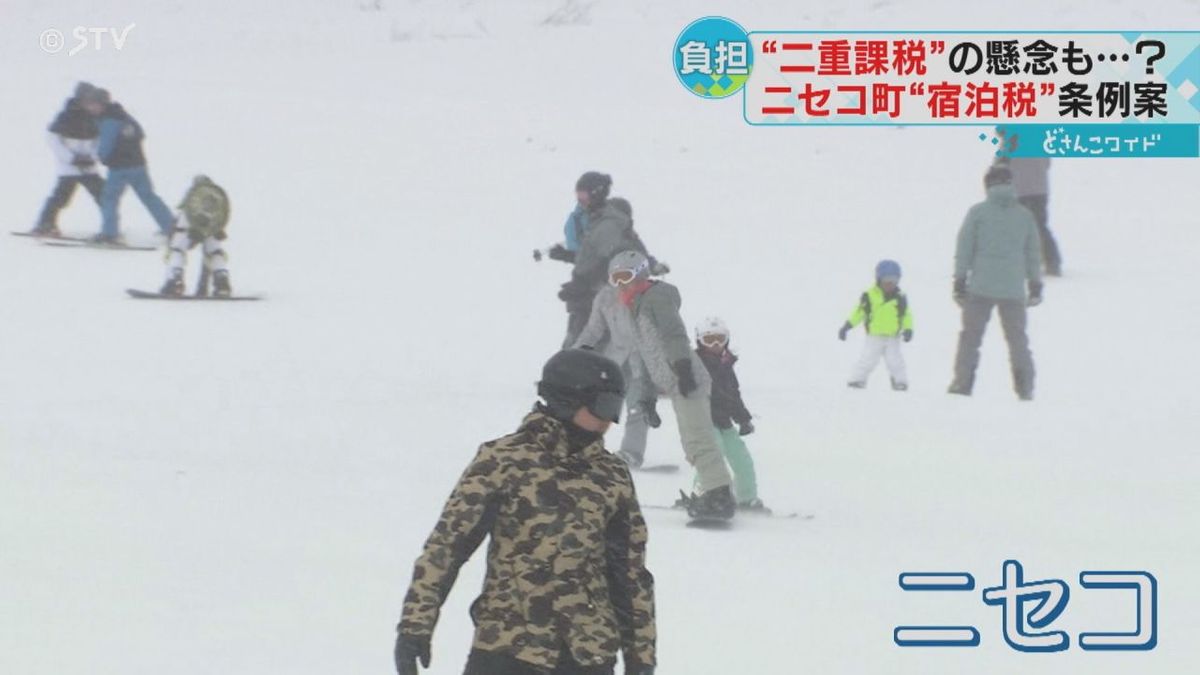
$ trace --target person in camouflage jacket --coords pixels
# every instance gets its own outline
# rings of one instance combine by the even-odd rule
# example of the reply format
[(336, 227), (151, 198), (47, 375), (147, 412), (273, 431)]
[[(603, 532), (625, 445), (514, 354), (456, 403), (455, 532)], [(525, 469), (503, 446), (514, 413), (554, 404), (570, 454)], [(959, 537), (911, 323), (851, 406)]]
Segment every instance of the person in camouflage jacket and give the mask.
[[(416, 564), (398, 628), (396, 659), (400, 675), (416, 674), (416, 660), (429, 667), (429, 643), (442, 607), (460, 568), (489, 534), (485, 587), (470, 609), (476, 632), (465, 675), (529, 674), (596, 675), (612, 673), (618, 651), (623, 652), (626, 674), (652, 675), (655, 663), (654, 579), (645, 566), (647, 532), (627, 465), (603, 448), (603, 431), (620, 416), (624, 386), (619, 366), (594, 352), (574, 349), (561, 352), (549, 361), (538, 391), (544, 398), (514, 434), (484, 444), (456, 485)], [(597, 386), (557, 385), (565, 366), (568, 371), (615, 386), (596, 395)]]

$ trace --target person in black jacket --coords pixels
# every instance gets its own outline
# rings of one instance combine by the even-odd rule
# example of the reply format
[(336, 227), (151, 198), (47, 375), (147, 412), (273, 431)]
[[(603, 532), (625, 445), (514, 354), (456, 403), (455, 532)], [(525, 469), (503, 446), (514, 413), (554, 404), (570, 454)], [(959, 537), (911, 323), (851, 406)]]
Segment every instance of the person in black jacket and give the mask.
[(754, 461), (742, 437), (755, 432), (751, 414), (745, 406), (734, 366), (739, 358), (729, 349), (730, 331), (720, 318), (708, 317), (696, 329), (696, 352), (707, 369), (712, 379), (711, 408), (712, 420), (720, 440), (721, 448), (733, 474), (733, 486), (739, 509), (769, 511), (758, 496)]
[(56, 160), (57, 180), (51, 194), (46, 201), (33, 230), (34, 234), (53, 237), (61, 235), (57, 222), (59, 212), (68, 205), (78, 185), (83, 185), (99, 207), (104, 179), (99, 173), (99, 164), (97, 154), (99, 130), (96, 120), (84, 109), (82, 101), (97, 89), (89, 83), (79, 82), (72, 97), (68, 99), (48, 129), (47, 140)]

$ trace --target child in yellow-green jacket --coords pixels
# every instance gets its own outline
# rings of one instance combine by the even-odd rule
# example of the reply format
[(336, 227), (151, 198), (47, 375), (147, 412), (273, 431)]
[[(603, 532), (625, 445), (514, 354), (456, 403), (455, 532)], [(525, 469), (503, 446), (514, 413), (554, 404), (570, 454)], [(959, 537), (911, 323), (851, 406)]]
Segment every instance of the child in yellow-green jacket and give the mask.
[(861, 295), (859, 303), (838, 332), (839, 339), (844, 341), (849, 331), (861, 323), (865, 325), (866, 337), (862, 353), (859, 360), (855, 365), (848, 383), (850, 388), (865, 388), (867, 379), (882, 357), (886, 364), (891, 378), (892, 388), (897, 391), (907, 391), (908, 382), (905, 364), (901, 351), (901, 342), (911, 341), (913, 321), (906, 297), (898, 286), (901, 275), (900, 265), (891, 259), (878, 262), (875, 271), (876, 283)]

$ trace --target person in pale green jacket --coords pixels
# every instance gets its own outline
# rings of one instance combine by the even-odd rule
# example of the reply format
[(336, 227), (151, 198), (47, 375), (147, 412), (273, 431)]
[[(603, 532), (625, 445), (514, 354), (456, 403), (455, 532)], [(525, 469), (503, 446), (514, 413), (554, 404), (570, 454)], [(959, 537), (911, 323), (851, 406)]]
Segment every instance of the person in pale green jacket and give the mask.
[(1033, 396), (1035, 370), (1026, 332), (1027, 320), (1026, 308), (1038, 305), (1042, 300), (1041, 264), (1042, 256), (1038, 231), (1033, 214), (1018, 202), (1011, 184), (1011, 172), (1005, 167), (991, 167), (984, 180), (987, 197), (968, 211), (958, 235), (955, 262), (953, 298), (962, 309), (962, 323), (954, 369), (954, 378), (948, 390), (951, 394), (968, 395), (972, 394), (982, 339), (993, 308), (997, 309), (1009, 350), (1014, 389), (1021, 400), (1031, 400)]
[(882, 260), (876, 265), (875, 272), (876, 283), (861, 295), (859, 302), (838, 333), (839, 340), (845, 341), (849, 331), (860, 324), (864, 325), (866, 335), (861, 356), (855, 365), (848, 382), (850, 388), (864, 389), (868, 378), (882, 357), (887, 366), (894, 391), (906, 391), (908, 387), (907, 372), (901, 349), (901, 342), (911, 341), (913, 334), (913, 319), (906, 295), (900, 290), (901, 267), (895, 260)]

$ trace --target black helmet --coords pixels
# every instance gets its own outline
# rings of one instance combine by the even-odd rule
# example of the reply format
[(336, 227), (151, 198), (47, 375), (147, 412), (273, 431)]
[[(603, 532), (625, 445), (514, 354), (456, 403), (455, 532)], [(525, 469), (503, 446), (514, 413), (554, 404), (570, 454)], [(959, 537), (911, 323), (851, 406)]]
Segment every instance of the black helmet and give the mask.
[(77, 85), (74, 91), (73, 98), (80, 100), (84, 99), (92, 94), (97, 88), (89, 82), (84, 81), (80, 81)]
[(544, 366), (541, 380), (538, 385), (538, 394), (545, 400), (547, 408), (552, 416), (563, 421), (570, 421), (579, 408), (586, 407), (592, 414), (602, 419), (618, 422), (624, 402), (625, 384), (621, 369), (615, 362), (589, 349), (568, 349), (559, 352), (549, 359)]
[(576, 191), (583, 191), (588, 193), (591, 199), (590, 206), (595, 207), (604, 203), (608, 196), (612, 185), (612, 179), (609, 175), (594, 171), (590, 171), (583, 174), (578, 180), (576, 184)]
[(1012, 180), (1011, 170), (1003, 166), (992, 166), (985, 175), (984, 180), (984, 186), (986, 188), (1001, 184), (1010, 184)]

